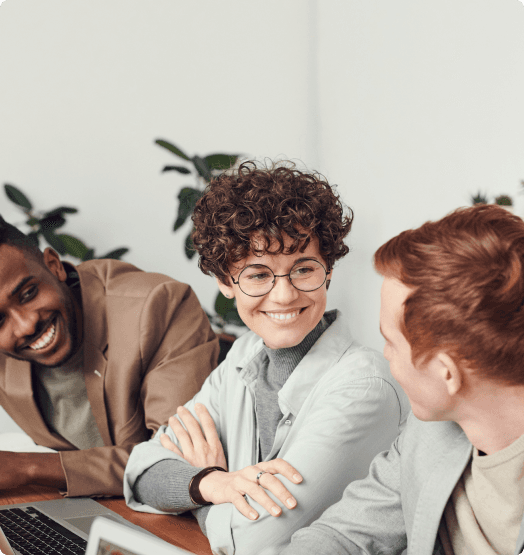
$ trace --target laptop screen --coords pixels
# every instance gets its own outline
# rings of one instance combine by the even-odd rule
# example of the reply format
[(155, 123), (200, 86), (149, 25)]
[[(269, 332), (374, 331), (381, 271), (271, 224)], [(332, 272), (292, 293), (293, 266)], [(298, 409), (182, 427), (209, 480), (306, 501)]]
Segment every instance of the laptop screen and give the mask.
[(110, 543), (105, 540), (101, 539), (98, 548), (96, 555), (140, 555), (136, 553), (123, 548), (116, 545), (112, 543)]
[(191, 555), (190, 552), (165, 542), (154, 536), (139, 531), (102, 517), (97, 517), (94, 522), (90, 532), (86, 553), (85, 555), (150, 555), (153, 553), (156, 555)]

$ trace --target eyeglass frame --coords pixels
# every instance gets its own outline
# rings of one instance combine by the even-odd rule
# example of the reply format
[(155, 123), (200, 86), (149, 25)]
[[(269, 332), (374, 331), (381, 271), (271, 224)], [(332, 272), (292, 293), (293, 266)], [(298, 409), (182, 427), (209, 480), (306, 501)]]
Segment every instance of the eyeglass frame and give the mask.
[[(240, 291), (247, 296), (255, 298), (264, 296), (270, 293), (275, 286), (277, 277), (288, 277), (290, 284), (297, 290), (303, 292), (310, 292), (318, 290), (326, 283), (328, 274), (333, 270), (330, 267), (326, 268), (320, 261), (315, 258), (303, 258), (296, 261), (291, 268), (290, 272), (288, 274), (278, 275), (274, 274), (273, 270), (269, 266), (262, 264), (251, 264), (243, 268), (238, 276), (237, 282), (229, 272), (229, 274), (233, 283), (239, 287)], [(325, 273), (324, 281), (317, 288), (309, 290), (302, 290), (295, 286), (290, 276), (294, 267), (298, 264), (309, 260), (316, 262), (324, 269)], [(260, 295), (251, 295), (247, 293), (241, 288), (239, 283), (242, 273), (247, 269), (254, 266), (263, 266), (269, 269), (273, 276), (272, 287), (267, 292)]]

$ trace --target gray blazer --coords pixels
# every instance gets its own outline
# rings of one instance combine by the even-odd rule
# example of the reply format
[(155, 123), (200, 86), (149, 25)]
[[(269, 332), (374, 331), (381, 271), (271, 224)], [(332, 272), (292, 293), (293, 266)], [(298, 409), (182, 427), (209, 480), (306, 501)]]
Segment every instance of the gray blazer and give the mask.
[[(455, 422), (422, 422), (410, 413), (405, 430), (395, 441), (390, 450), (376, 456), (371, 464), (369, 475), (363, 480), (354, 482), (347, 487), (341, 500), (323, 513), (321, 517), (310, 526), (295, 533), (290, 544), (281, 555), (304, 555), (309, 554), (350, 555), (443, 555), (444, 551), (437, 536), (439, 526), (445, 506), (470, 459), (473, 447), (460, 427)], [(514, 553), (519, 555), (524, 548), (524, 523), (523, 519)]]

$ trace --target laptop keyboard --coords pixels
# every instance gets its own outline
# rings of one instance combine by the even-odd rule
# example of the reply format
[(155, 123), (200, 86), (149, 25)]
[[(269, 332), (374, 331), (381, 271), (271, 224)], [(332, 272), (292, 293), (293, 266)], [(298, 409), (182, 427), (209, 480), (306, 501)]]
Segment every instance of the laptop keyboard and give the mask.
[(0, 525), (11, 546), (23, 555), (84, 555), (87, 547), (87, 541), (75, 534), (33, 507), (23, 507), (4, 510), (0, 510)]

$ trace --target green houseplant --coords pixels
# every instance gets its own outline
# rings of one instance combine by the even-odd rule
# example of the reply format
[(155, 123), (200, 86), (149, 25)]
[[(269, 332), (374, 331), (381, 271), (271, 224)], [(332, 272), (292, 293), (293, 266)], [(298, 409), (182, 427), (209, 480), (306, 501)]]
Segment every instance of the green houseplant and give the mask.
[(57, 232), (57, 230), (65, 225), (67, 215), (77, 213), (78, 209), (67, 206), (61, 206), (51, 210), (43, 212), (35, 209), (32, 203), (21, 190), (13, 185), (5, 184), (4, 191), (9, 200), (17, 206), (24, 214), (26, 218), (25, 224), (31, 229), (27, 235), (39, 248), (42, 237), (55, 251), (62, 255), (69, 255), (81, 261), (87, 261), (95, 258), (106, 259), (119, 259), (130, 250), (125, 247), (115, 249), (101, 256), (95, 256), (95, 249), (87, 247), (83, 241), (71, 235)]
[(483, 194), (479, 189), (479, 191), (476, 195), (472, 195), (471, 198), (472, 205), (481, 204), (488, 204), (488, 199), (486, 194)]
[(508, 206), (513, 206), (513, 202), (511, 197), (503, 194), (498, 196), (495, 199), (495, 204), (499, 204), (498, 205), (507, 207)]
[[(238, 154), (230, 154), (216, 153), (203, 156), (196, 155), (190, 156), (177, 146), (163, 139), (156, 139), (155, 143), (177, 157), (183, 165), (167, 165), (163, 167), (162, 172), (174, 172), (184, 175), (192, 175), (195, 183), (182, 187), (177, 195), (178, 205), (176, 217), (173, 227), (175, 232), (182, 228), (191, 215), (197, 202), (201, 197), (208, 183), (216, 176), (234, 166), (239, 158)], [(228, 299), (222, 293), (218, 292), (214, 306), (215, 314), (207, 315), (223, 341), (227, 341), (224, 331), (225, 326), (230, 324), (243, 327), (244, 325), (237, 312), (234, 299)], [(193, 230), (193, 226), (184, 239), (185, 254), (188, 259), (192, 259), (196, 253), (191, 237)], [(235, 338), (230, 336), (230, 341)]]

